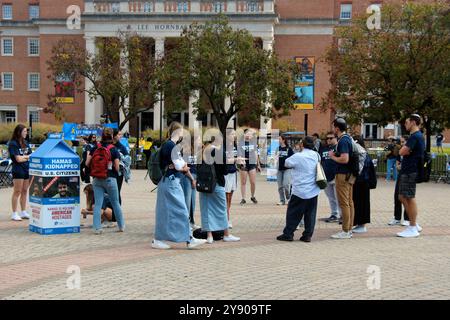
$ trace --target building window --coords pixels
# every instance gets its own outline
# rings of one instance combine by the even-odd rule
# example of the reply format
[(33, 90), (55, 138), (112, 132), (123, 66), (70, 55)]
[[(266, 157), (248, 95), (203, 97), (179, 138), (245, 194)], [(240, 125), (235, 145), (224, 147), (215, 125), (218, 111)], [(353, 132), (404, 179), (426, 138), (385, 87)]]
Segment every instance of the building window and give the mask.
[(153, 7), (152, 3), (148, 2), (145, 2), (144, 5), (144, 9), (143, 9), (145, 13), (149, 13), (153, 11)]
[(12, 4), (3, 4), (2, 7), (2, 16), (4, 20), (11, 20), (13, 19), (13, 15)]
[(189, 10), (189, 6), (188, 1), (180, 1), (179, 3), (178, 1), (177, 8), (177, 12), (188, 12)]
[(28, 73), (28, 90), (31, 91), (39, 91), (40, 87), (40, 74), (38, 73)]
[(1, 43), (1, 48), (2, 56), (13, 56), (14, 52), (14, 47), (13, 38), (2, 38)]
[(364, 138), (367, 139), (378, 139), (378, 125), (373, 123), (365, 123), (364, 126)]
[(7, 73), (5, 72), (0, 75), (2, 75), (1, 80), (2, 90), (14, 90), (14, 74), (12, 73)]
[(352, 15), (352, 4), (341, 4), (340, 19), (343, 20), (347, 20), (351, 19)]
[(258, 12), (259, 10), (257, 1), (248, 1), (247, 4), (248, 9), (246, 10), (249, 12)]
[(225, 2), (223, 1), (214, 1), (214, 12), (218, 13), (226, 11), (225, 10)]
[(40, 48), (40, 40), (38, 39), (28, 39), (28, 55), (31, 56), (39, 56)]
[(39, 123), (40, 121), (40, 114), (38, 108), (38, 107), (29, 106), (28, 109), (28, 115), (27, 119), (30, 119), (31, 116), (32, 123)]
[(111, 11), (114, 13), (120, 13), (120, 4), (119, 2), (116, 2), (112, 3), (111, 7)]
[(14, 110), (1, 110), (0, 108), (0, 123), (13, 123), (17, 122), (16, 111)]
[(29, 19), (38, 19), (40, 14), (39, 7), (39, 5), (29, 5)]

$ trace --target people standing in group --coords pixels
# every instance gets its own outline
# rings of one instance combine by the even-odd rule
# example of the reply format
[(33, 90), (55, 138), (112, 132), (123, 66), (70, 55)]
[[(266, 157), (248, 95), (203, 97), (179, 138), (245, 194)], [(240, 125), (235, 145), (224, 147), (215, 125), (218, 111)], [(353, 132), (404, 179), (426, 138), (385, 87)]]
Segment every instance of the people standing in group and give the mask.
[[(27, 195), (29, 187), (29, 158), (32, 151), (26, 139), (28, 132), (27, 128), (23, 125), (19, 124), (15, 128), (8, 144), (8, 150), (12, 163), (13, 192), (11, 201), (12, 207), (12, 211), (11, 220), (16, 221), (20, 221), (23, 219), (29, 219), (30, 217), (26, 210), (27, 210)], [(19, 200), (20, 198), (20, 213), (18, 212)]]
[[(370, 196), (371, 180), (376, 179), (375, 170), (372, 159), (368, 153), (366, 153), (363, 169), (356, 179), (353, 188), (353, 192), (354, 216), (352, 233), (366, 233), (367, 229), (366, 224), (370, 223), (370, 216), (371, 212), (370, 205)], [(365, 149), (365, 143), (361, 136), (355, 136), (353, 138), (355, 142)]]
[(206, 240), (197, 239), (191, 236), (188, 210), (186, 206), (184, 195), (180, 180), (184, 174), (190, 175), (189, 167), (183, 159), (180, 146), (177, 146), (183, 136), (183, 128), (181, 124), (177, 122), (173, 122), (169, 125), (168, 132), (168, 137), (167, 141), (163, 143), (160, 149), (160, 167), (163, 172), (163, 176), (158, 184), (156, 204), (155, 231), (152, 243), (152, 248), (157, 249), (169, 249), (172, 247), (165, 242), (168, 241), (179, 243), (186, 242), (188, 250), (194, 248), (206, 243)]
[[(108, 194), (110, 201), (114, 211), (118, 226), (118, 232), (124, 232), (125, 228), (125, 224), (119, 199), (119, 193), (117, 181), (120, 168), (120, 153), (114, 145), (113, 134), (113, 130), (110, 128), (104, 128), (102, 135), (101, 142), (91, 150), (88, 154), (86, 162), (87, 166), (90, 166), (94, 192), (95, 203), (99, 204), (104, 202), (105, 193)], [(95, 206), (94, 208), (93, 229), (95, 234), (102, 234), (101, 213), (101, 206)]]
[(303, 217), (305, 229), (299, 241), (310, 242), (314, 232), (317, 212), (317, 203), (320, 190), (316, 182), (317, 166), (320, 161), (320, 157), (318, 153), (314, 151), (314, 137), (306, 136), (302, 143), (304, 148), (302, 152), (297, 153), (286, 159), (285, 164), (286, 168), (292, 168), (292, 194), (288, 206), (286, 214), (286, 225), (283, 231), (283, 234), (277, 237), (277, 240), (284, 241), (293, 241), (294, 233)]
[(445, 140), (445, 138), (441, 131), (436, 136), (436, 140), (437, 152), (440, 153), (444, 153), (443, 148), (443, 143)]
[(229, 230), (229, 226), (227, 214), (227, 206), (225, 184), (225, 177), (227, 174), (227, 166), (223, 140), (221, 135), (216, 135), (206, 142), (203, 152), (203, 165), (211, 165), (215, 173), (216, 184), (214, 189), (211, 193), (199, 192), (200, 210), (201, 214), (202, 230), (207, 232), (207, 243), (211, 244), (214, 242), (212, 233), (216, 231), (224, 231), (224, 236), (223, 240), (226, 242), (233, 242), (240, 241), (240, 238), (232, 235)]
[(322, 145), (320, 137), (318, 133), (314, 133), (313, 135), (314, 143), (314, 151), (319, 152), (321, 145)]
[(225, 150), (227, 173), (225, 176), (225, 190), (226, 194), (227, 210), (228, 226), (231, 230), (232, 224), (230, 217), (231, 205), (233, 193), (237, 190), (237, 170), (236, 165), (239, 161), (236, 143), (236, 133), (234, 129), (228, 127), (226, 134), (226, 146)]
[(342, 231), (333, 235), (332, 238), (337, 239), (350, 239), (352, 236), (352, 229), (354, 218), (353, 187), (355, 181), (355, 177), (352, 173), (349, 165), (353, 152), (353, 142), (351, 137), (346, 133), (347, 127), (346, 121), (342, 118), (338, 118), (333, 122), (334, 132), (338, 139), (338, 143), (336, 148), (336, 152), (330, 151), (329, 155), (332, 160), (336, 162), (336, 191), (342, 216)]
[[(122, 137), (123, 136), (121, 131), (117, 129), (113, 129), (113, 143), (119, 153), (120, 158), (119, 159), (119, 163), (122, 163), (122, 161), (125, 156), (129, 156), (129, 152), (125, 146), (120, 141)], [(123, 167), (122, 169), (120, 165), (119, 167), (120, 169), (117, 176), (117, 183), (119, 194), (119, 203), (122, 205), (121, 191), (124, 179)]]
[[(196, 180), (196, 167), (201, 156), (202, 145), (200, 136), (193, 138), (192, 142), (187, 138), (191, 136), (183, 137), (182, 143), (182, 149), (183, 157), (187, 163), (190, 171), (190, 175), (184, 175), (180, 178), (180, 182), (183, 190), (186, 206), (189, 213), (190, 228), (193, 230), (201, 228), (195, 224), (195, 219), (194, 217), (196, 201), (196, 193), (195, 184), (192, 182)], [(199, 154), (194, 153), (198, 149)]]
[(385, 149), (388, 152), (386, 156), (387, 169), (386, 176), (386, 181), (390, 181), (391, 173), (392, 171), (393, 173), (393, 180), (397, 182), (397, 168), (396, 163), (398, 155), (398, 153), (400, 149), (398, 145), (394, 140), (394, 136), (393, 138), (392, 136), (388, 138), (389, 140), (388, 144)]
[(419, 168), (419, 165), (423, 165), (423, 160), (425, 149), (425, 144), (423, 135), (419, 129), (421, 122), (421, 117), (416, 114), (412, 114), (406, 119), (405, 126), (410, 135), (405, 145), (401, 148), (399, 153), (402, 157), (399, 186), (399, 197), (408, 215), (411, 224), (403, 231), (397, 234), (397, 236), (407, 238), (419, 236), (422, 229), (417, 223), (418, 210), (415, 198), (416, 192), (416, 179), (420, 173), (419, 170), (423, 170), (423, 168)]
[[(409, 226), (409, 218), (405, 208), (404, 210), (403, 208), (403, 222), (401, 221), (402, 219), (402, 204), (399, 198), (399, 180), (398, 178), (395, 185), (394, 198), (394, 218), (387, 224), (392, 226), (397, 225)], [(403, 157), (399, 155), (398, 154), (396, 163), (398, 172), (400, 172), (402, 159)], [(400, 139), (400, 146), (403, 147), (406, 143), (409, 137), (407, 136), (402, 136)]]
[(285, 166), (285, 162), (287, 158), (291, 157), (294, 153), (292, 149), (288, 146), (286, 137), (282, 135), (279, 138), (279, 147), (277, 152), (278, 160), (278, 165), (277, 180), (279, 196), (279, 201), (276, 205), (284, 205), (289, 202), (291, 189), (291, 170)]
[(255, 204), (259, 203), (258, 202), (255, 197), (256, 187), (256, 173), (261, 171), (260, 161), (258, 153), (258, 148), (255, 129), (249, 128), (244, 131), (244, 141), (239, 143), (238, 148), (238, 156), (245, 158), (245, 165), (240, 166), (241, 170), (240, 171), (241, 193), (242, 199), (240, 203), (242, 205), (246, 204), (246, 193), (247, 175), (250, 181), (251, 197), (251, 201)]
[(331, 159), (329, 154), (331, 151), (336, 152), (337, 142), (336, 135), (335, 137), (334, 132), (331, 131), (327, 133), (326, 140), (326, 145), (321, 147), (319, 153), (321, 157), (321, 163), (325, 173), (327, 180), (327, 186), (324, 190), (329, 202), (331, 213), (329, 217), (324, 222), (338, 222), (341, 217), (341, 212), (338, 201), (336, 191), (336, 183), (335, 179), (337, 163)]

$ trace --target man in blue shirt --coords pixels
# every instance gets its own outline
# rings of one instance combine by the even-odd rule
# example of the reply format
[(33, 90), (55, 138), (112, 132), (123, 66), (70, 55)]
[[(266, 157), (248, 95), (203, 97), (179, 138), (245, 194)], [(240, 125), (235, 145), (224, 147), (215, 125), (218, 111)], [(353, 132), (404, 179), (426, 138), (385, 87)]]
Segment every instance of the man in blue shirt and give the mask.
[(316, 183), (317, 164), (321, 161), (318, 153), (314, 151), (314, 139), (308, 135), (303, 141), (304, 150), (291, 156), (285, 160), (285, 166), (292, 169), (292, 194), (288, 206), (286, 216), (286, 226), (283, 231), (283, 234), (276, 238), (280, 241), (293, 241), (294, 233), (304, 215), (305, 229), (299, 241), (310, 242), (314, 231), (317, 211), (317, 202), (320, 189)]
[(336, 183), (336, 191), (341, 211), (343, 223), (342, 224), (342, 231), (332, 236), (335, 239), (350, 239), (352, 236), (352, 231), (354, 216), (353, 191), (353, 185), (356, 178), (351, 173), (350, 166), (349, 166), (353, 151), (353, 142), (351, 137), (346, 134), (347, 126), (346, 121), (342, 118), (337, 118), (333, 123), (335, 136), (336, 134), (338, 138), (337, 152), (330, 151), (329, 155), (332, 160), (336, 162), (336, 175), (335, 179)]
[(416, 190), (416, 179), (418, 174), (418, 170), (424, 170), (418, 166), (423, 165), (423, 160), (425, 148), (425, 145), (423, 136), (419, 129), (421, 122), (421, 117), (416, 114), (411, 114), (407, 120), (406, 118), (405, 126), (410, 135), (405, 145), (400, 149), (399, 153), (403, 158), (401, 165), (399, 187), (399, 198), (408, 213), (410, 224), (403, 232), (397, 233), (397, 236), (407, 238), (420, 236), (421, 227), (416, 223), (417, 213), (417, 206), (415, 198)]
[(337, 163), (331, 159), (329, 154), (331, 151), (335, 152), (337, 145), (337, 140), (334, 134), (335, 133), (331, 131), (327, 133), (326, 141), (326, 145), (321, 147), (319, 151), (322, 161), (321, 161), (327, 180), (327, 186), (324, 190), (330, 203), (331, 213), (330, 217), (325, 220), (325, 222), (338, 222), (341, 215), (339, 204), (337, 199), (335, 179)]

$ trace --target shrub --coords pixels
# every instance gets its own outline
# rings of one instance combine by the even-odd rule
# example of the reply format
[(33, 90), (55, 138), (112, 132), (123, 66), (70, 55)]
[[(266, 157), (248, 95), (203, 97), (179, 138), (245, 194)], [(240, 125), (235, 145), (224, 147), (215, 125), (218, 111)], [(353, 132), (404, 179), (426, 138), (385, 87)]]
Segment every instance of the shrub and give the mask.
[[(61, 125), (53, 125), (42, 123), (33, 124), (32, 133), (32, 137), (31, 144), (41, 144), (46, 139), (44, 135), (48, 132), (60, 132), (62, 128)], [(7, 124), (0, 124), (0, 144), (6, 144), (10, 139), (14, 130), (18, 123), (9, 123)]]

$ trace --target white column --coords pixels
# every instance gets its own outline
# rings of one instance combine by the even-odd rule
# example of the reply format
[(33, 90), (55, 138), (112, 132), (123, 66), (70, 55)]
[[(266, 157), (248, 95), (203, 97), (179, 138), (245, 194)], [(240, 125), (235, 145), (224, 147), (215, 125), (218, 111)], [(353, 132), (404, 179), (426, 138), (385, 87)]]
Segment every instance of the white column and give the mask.
[[(97, 119), (96, 117), (97, 113), (96, 107), (97, 105), (96, 100), (91, 101), (87, 92), (85, 92), (85, 124), (95, 124)], [(95, 37), (84, 37), (86, 42), (86, 51), (93, 56), (96, 52), (95, 39)], [(86, 90), (87, 90), (92, 87), (92, 83), (89, 79), (85, 78), (85, 86)]]
[(229, 0), (227, 4), (227, 12), (230, 13), (236, 13), (236, 1), (234, 0)]
[(164, 12), (164, 1), (160, 0), (157, 0), (155, 3), (155, 12), (161, 13)]
[(94, 13), (95, 11), (95, 7), (94, 2), (85, 2), (85, 13)]
[[(155, 130), (159, 130), (160, 128), (160, 118), (164, 113), (164, 102), (162, 102), (162, 109), (159, 100), (154, 106), (154, 122), (153, 129)], [(160, 59), (164, 57), (164, 46), (165, 38), (155, 38), (155, 59)], [(164, 126), (164, 118), (163, 120), (163, 128)], [(157, 6), (159, 2), (156, 2)]]
[[(128, 112), (129, 106), (129, 96), (127, 96), (124, 103), (123, 107), (119, 111), (119, 126), (121, 122), (125, 120), (126, 116), (125, 111)], [(126, 68), (126, 77), (130, 82), (130, 76), (128, 70), (128, 66), (126, 54), (123, 50), (121, 53), (121, 59), (123, 63), (123, 65), (121, 65), (121, 68)], [(125, 132), (129, 132), (129, 123), (128, 121), (124, 127), (123, 127), (122, 131)]]
[(192, 112), (194, 111), (193, 104), (199, 99), (200, 93), (199, 91), (196, 91), (192, 93), (189, 98), (189, 111), (188, 109), (189, 115), (189, 128), (192, 129), (197, 130), (199, 127), (197, 120), (197, 116)]
[[(225, 110), (227, 113), (230, 108), (231, 104), (231, 99), (230, 97), (226, 97), (225, 100)], [(235, 123), (233, 123), (236, 116), (235, 114), (229, 121), (227, 125), (227, 128), (232, 128), (234, 124)]]
[(274, 11), (274, 0), (264, 0), (264, 12), (269, 13), (273, 13)]
[(200, 0), (195, 0), (191, 1), (191, 13), (199, 13), (200, 11)]
[[(260, 129), (271, 130), (272, 128), (272, 119), (265, 117), (261, 116), (260, 121)], [(273, 39), (263, 39), (263, 49), (272, 52), (273, 50)], [(269, 103), (268, 102), (265, 106), (266, 110), (272, 108), (272, 105)], [(266, 120), (267, 122), (267, 123), (265, 122)]]

